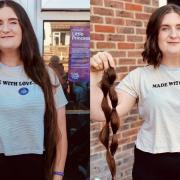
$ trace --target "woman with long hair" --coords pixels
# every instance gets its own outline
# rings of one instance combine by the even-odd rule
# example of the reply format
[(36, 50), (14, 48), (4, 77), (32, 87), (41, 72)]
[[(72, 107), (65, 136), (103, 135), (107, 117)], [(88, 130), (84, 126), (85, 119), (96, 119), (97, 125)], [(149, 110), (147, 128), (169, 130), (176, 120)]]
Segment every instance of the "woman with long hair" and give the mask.
[[(137, 102), (138, 104), (139, 114), (144, 121), (142, 127), (138, 133), (134, 152), (135, 158), (132, 175), (134, 180), (180, 180), (180, 133), (179, 129), (180, 125), (180, 44), (180, 6), (169, 4), (157, 9), (151, 16), (147, 25), (146, 34), (146, 40), (142, 54), (143, 60), (148, 64), (143, 67), (139, 67), (129, 73), (116, 87), (117, 96), (112, 96), (111, 88), (113, 84), (112, 77), (116, 73), (114, 72), (115, 64), (113, 58), (108, 52), (99, 52), (91, 58), (91, 119), (95, 121), (101, 121), (106, 120), (106, 124), (103, 129), (100, 135), (100, 139), (107, 149), (107, 161), (114, 179), (114, 171), (115, 167), (113, 159), (112, 147), (108, 143), (109, 139), (109, 123), (118, 128), (119, 124), (117, 119), (127, 114)], [(112, 116), (112, 110), (116, 111), (119, 116)], [(118, 99), (118, 103), (114, 105), (113, 101)], [(110, 73), (111, 69), (113, 69), (113, 73)], [(102, 79), (102, 77), (104, 70), (105, 73)]]
[(58, 79), (52, 69), (46, 67), (40, 53), (36, 37), (30, 21), (24, 9), (16, 2), (9, 0), (0, 1), (0, 179), (5, 180), (62, 180), (67, 151), (66, 119), (65, 118), (65, 106), (67, 102)]

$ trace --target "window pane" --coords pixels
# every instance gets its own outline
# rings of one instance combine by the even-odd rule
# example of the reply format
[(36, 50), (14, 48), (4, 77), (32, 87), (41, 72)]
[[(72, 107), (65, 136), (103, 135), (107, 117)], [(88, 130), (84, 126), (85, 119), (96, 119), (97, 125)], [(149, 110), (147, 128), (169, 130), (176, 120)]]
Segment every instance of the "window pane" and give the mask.
[(44, 57), (45, 63), (52, 67), (56, 73), (62, 85), (64, 91), (69, 103), (68, 102), (67, 109), (71, 111), (73, 114), (72, 110), (89, 110), (89, 81), (83, 82), (72, 82), (68, 81), (68, 73), (69, 67), (68, 69), (69, 59), (70, 37), (70, 27), (75, 26), (89, 26), (89, 22), (71, 22), (49, 21), (45, 21), (44, 24)]

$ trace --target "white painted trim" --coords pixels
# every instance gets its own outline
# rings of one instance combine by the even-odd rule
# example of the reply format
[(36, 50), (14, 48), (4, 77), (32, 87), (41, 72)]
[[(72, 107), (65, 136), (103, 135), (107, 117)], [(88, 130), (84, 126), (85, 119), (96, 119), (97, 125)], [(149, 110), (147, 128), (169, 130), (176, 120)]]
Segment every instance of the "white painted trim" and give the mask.
[(159, 0), (159, 7), (163, 6), (167, 4), (167, 0)]
[(41, 2), (41, 8), (44, 9), (68, 9), (66, 10), (73, 9), (90, 9), (90, 0), (41, 0), (42, 4)]

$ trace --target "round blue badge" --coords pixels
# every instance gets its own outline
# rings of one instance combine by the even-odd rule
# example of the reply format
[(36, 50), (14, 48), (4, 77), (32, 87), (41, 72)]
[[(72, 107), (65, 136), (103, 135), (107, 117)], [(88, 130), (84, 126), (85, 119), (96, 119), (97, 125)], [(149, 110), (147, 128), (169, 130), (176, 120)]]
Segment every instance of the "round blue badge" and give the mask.
[(18, 92), (19, 92), (20, 95), (25, 95), (29, 92), (28, 88), (22, 87), (24, 88), (20, 88)]

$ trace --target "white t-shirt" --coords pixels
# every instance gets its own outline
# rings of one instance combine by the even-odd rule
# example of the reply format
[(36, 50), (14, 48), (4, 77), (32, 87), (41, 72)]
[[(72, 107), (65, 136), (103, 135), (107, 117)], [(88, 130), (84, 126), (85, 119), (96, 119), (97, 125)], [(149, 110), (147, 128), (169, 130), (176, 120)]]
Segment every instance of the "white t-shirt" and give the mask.
[[(45, 104), (44, 95), (42, 89), (30, 79), (25, 74), (23, 66), (10, 67), (0, 63), (0, 153), (4, 153), (6, 155), (32, 154), (42, 154), (44, 150), (44, 120)], [(61, 85), (57, 89), (54, 96), (56, 105), (56, 108), (62, 107), (66, 105), (67, 101), (63, 92)], [(48, 69), (52, 83), (52, 84), (56, 84), (56, 78), (51, 69)]]
[(144, 120), (144, 122), (139, 131), (137, 137), (136, 144), (137, 148), (143, 151), (152, 153), (175, 152), (180, 152), (180, 68), (170, 68), (164, 65), (160, 65), (160, 67), (155, 69), (153, 66), (149, 65), (150, 66), (140, 67), (130, 72), (116, 87), (117, 91), (124, 91), (137, 98), (139, 98), (138, 106), (139, 112), (140, 117)]

